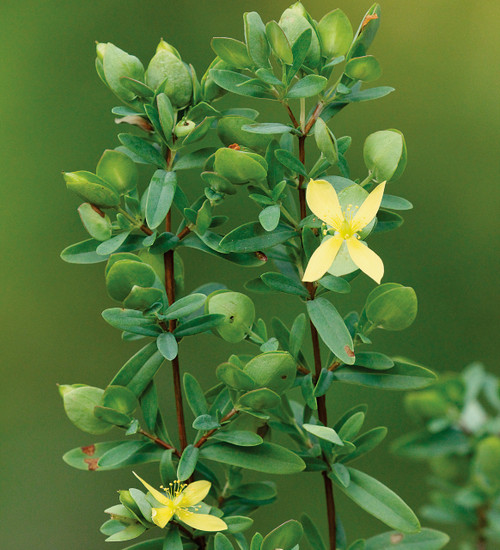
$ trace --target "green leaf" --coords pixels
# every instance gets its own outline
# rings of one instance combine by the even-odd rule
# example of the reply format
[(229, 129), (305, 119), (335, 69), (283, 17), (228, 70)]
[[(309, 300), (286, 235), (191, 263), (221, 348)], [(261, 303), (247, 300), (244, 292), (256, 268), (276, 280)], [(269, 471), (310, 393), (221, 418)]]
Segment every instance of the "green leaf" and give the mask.
[(106, 286), (109, 296), (115, 300), (121, 302), (129, 295), (134, 286), (148, 288), (152, 287), (156, 279), (156, 275), (152, 267), (145, 263), (132, 260), (124, 259), (113, 262), (106, 274)]
[(188, 316), (202, 308), (205, 303), (207, 296), (201, 293), (193, 293), (178, 300), (169, 306), (163, 317), (164, 320), (179, 319)]
[(145, 317), (141, 311), (129, 309), (115, 308), (110, 308), (102, 311), (102, 316), (105, 321), (112, 326), (117, 329), (145, 336), (151, 336), (155, 337), (162, 332), (160, 327), (156, 323), (154, 319)]
[(258, 389), (252, 390), (242, 395), (238, 402), (238, 407), (248, 408), (259, 411), (262, 411), (275, 408), (279, 406), (281, 400), (278, 394), (268, 388), (260, 388)]
[[(128, 456), (124, 461), (113, 466), (102, 466), (99, 461), (104, 455), (114, 449), (131, 442), (117, 441), (111, 442), (104, 442), (82, 447), (78, 447), (69, 451), (63, 456), (63, 460), (69, 465), (77, 469), (89, 471), (102, 470), (111, 470), (137, 464), (141, 464), (160, 460), (163, 450), (154, 444), (149, 442), (139, 441), (132, 442), (137, 444), (136, 451), (134, 454)], [(130, 450), (130, 446), (126, 447)]]
[[(173, 169), (177, 171), (181, 170), (196, 169), (203, 169), (209, 157), (211, 157), (218, 149), (214, 147), (205, 147), (197, 150), (183, 155), (175, 162)], [(177, 192), (176, 194), (175, 200), (177, 200)], [(177, 190), (178, 192), (180, 188), (178, 186)], [(180, 209), (183, 211), (184, 208)], [(189, 205), (187, 203), (186, 207)]]
[(249, 529), (253, 525), (254, 521), (253, 519), (245, 516), (227, 516), (223, 518), (228, 527), (228, 532), (232, 534), (240, 533)]
[(185, 373), (183, 379), (184, 390), (188, 404), (195, 417), (208, 414), (208, 405), (202, 389), (199, 383), (194, 376), (189, 373)]
[(270, 205), (263, 209), (259, 214), (259, 220), (262, 226), (266, 231), (271, 232), (275, 230), (279, 223), (281, 214), (281, 209), (279, 205)]
[(84, 203), (79, 206), (78, 210), (82, 223), (90, 236), (99, 241), (105, 241), (111, 238), (112, 232), (112, 227), (110, 219), (107, 215), (103, 216), (94, 209), (90, 203)]
[(392, 368), (394, 365), (394, 361), (390, 358), (383, 354), (378, 352), (357, 352), (356, 355), (356, 361), (355, 359), (356, 366), (361, 366), (373, 370), (386, 370)]
[(413, 206), (411, 202), (401, 197), (390, 195), (384, 195), (381, 203), (381, 208), (386, 208), (392, 210), (409, 210), (413, 208)]
[(63, 393), (63, 400), (65, 412), (72, 423), (81, 430), (93, 434), (103, 434), (109, 431), (113, 427), (107, 422), (102, 420), (94, 415), (94, 411), (95, 407), (101, 405), (104, 392), (102, 389), (89, 386), (77, 387)]
[(405, 504), (403, 500), (392, 491), (380, 482), (367, 474), (348, 466), (351, 481), (347, 488), (339, 484), (339, 488), (359, 506), (370, 514), (389, 526), (405, 533), (417, 533), (420, 529), (420, 524), (417, 518), (411, 509)]
[(289, 99), (306, 98), (311, 97), (320, 93), (324, 90), (327, 84), (328, 80), (324, 77), (317, 75), (307, 75), (290, 88), (285, 97)]
[(233, 545), (230, 541), (225, 535), (221, 533), (217, 533), (215, 536), (214, 541), (214, 550), (234, 550), (234, 546)]
[(300, 541), (303, 535), (303, 527), (297, 520), (289, 520), (279, 526), (268, 534), (263, 541), (261, 550), (273, 550), (277, 549), (284, 550), (293, 550)]
[(205, 332), (222, 324), (225, 320), (225, 316), (217, 314), (208, 314), (197, 317), (191, 319), (178, 325), (173, 334), (178, 338), (200, 333)]
[(118, 135), (118, 138), (123, 145), (146, 164), (151, 164), (159, 167), (165, 169), (167, 168), (166, 162), (160, 151), (150, 143), (141, 138), (130, 134), (123, 133)]
[(468, 452), (469, 448), (469, 444), (466, 436), (460, 431), (454, 428), (450, 428), (436, 433), (430, 433), (426, 431), (422, 431), (405, 435), (396, 440), (392, 445), (391, 450), (398, 455), (410, 458), (419, 459), (429, 459), (436, 457), (450, 455), (462, 455)]
[(307, 514), (303, 514), (300, 519), (301, 523), (303, 527), (306, 538), (311, 548), (315, 550), (326, 550), (325, 544), (318, 529), (314, 523), (311, 519)]
[(165, 93), (159, 93), (156, 99), (158, 109), (158, 113), (161, 126), (164, 134), (168, 142), (171, 141), (174, 124), (175, 116), (173, 107), (169, 98)]
[(288, 151), (284, 149), (279, 149), (275, 151), (275, 155), (278, 161), (286, 168), (293, 172), (301, 175), (307, 178), (307, 172), (304, 166), (293, 154)]
[(433, 372), (421, 366), (405, 361), (394, 359), (395, 366), (386, 371), (375, 371), (356, 366), (350, 367), (343, 367), (334, 372), (334, 376), (335, 380), (363, 386), (389, 390), (411, 390), (423, 388), (432, 384), (436, 381), (437, 377)]
[(348, 18), (343, 11), (339, 9), (335, 9), (324, 16), (320, 21), (318, 25), (318, 30), (320, 38), (322, 54), (328, 59), (345, 56), (353, 40), (353, 31), (352, 26)]
[(199, 455), (206, 459), (238, 467), (270, 474), (279, 474), (283, 475), (301, 472), (305, 468), (305, 464), (299, 456), (285, 448), (275, 444), (265, 442), (258, 446), (254, 447), (238, 447), (225, 443), (221, 442), (203, 446)]
[(267, 257), (259, 252), (253, 253), (246, 253), (242, 254), (238, 253), (223, 253), (216, 251), (204, 244), (196, 234), (190, 234), (181, 241), (181, 245), (199, 250), (217, 257), (224, 260), (246, 267), (262, 266), (267, 261)]
[(352, 103), (358, 102), (369, 101), (382, 98), (396, 90), (391, 87), (375, 87), (370, 89), (353, 91), (348, 95), (343, 97), (342, 100)]
[(349, 282), (342, 278), (334, 276), (330, 274), (327, 274), (318, 281), (322, 286), (331, 291), (344, 294), (350, 292), (351, 288)]
[(177, 471), (177, 479), (180, 481), (184, 481), (190, 477), (193, 473), (196, 467), (200, 451), (199, 448), (195, 447), (192, 445), (188, 445), (184, 450), (178, 464)]
[(290, 83), (303, 64), (306, 58), (312, 43), (313, 37), (313, 32), (312, 28), (305, 28), (303, 32), (295, 40), (292, 45), (293, 63), (287, 73), (287, 82)]
[(239, 368), (231, 363), (223, 363), (217, 367), (216, 374), (218, 379), (231, 388), (239, 390), (248, 391), (256, 388), (256, 383), (251, 377)]
[(276, 21), (269, 21), (266, 26), (266, 35), (273, 52), (277, 58), (287, 65), (292, 65), (293, 61), (293, 56), (290, 44), (285, 34)]
[(123, 302), (124, 307), (128, 309), (134, 309), (144, 311), (152, 306), (156, 303), (161, 303), (165, 295), (164, 291), (157, 288), (145, 288), (138, 286), (133, 286), (131, 291)]
[(270, 45), (269, 45), (266, 34), (266, 29), (259, 14), (256, 12), (249, 12), (244, 14), (244, 22), (245, 38), (249, 54), (251, 58), (258, 67), (265, 67), (269, 66)]
[(336, 164), (338, 160), (338, 152), (337, 143), (335, 138), (323, 120), (319, 117), (314, 126), (314, 135), (317, 146), (320, 151), (328, 162), (332, 165)]
[(130, 234), (130, 229), (117, 235), (100, 244), (96, 250), (97, 254), (104, 256), (108, 256), (113, 253), (120, 249), (129, 236)]
[(91, 264), (106, 261), (107, 257), (97, 254), (96, 249), (102, 243), (98, 240), (94, 239), (90, 239), (77, 243), (73, 244), (67, 247), (61, 252), (60, 256), (62, 260), (68, 263), (81, 264)]
[(118, 192), (107, 182), (98, 176), (87, 171), (79, 171), (71, 173), (67, 172), (63, 174), (68, 189), (74, 192), (83, 199), (88, 202), (97, 206), (105, 208), (113, 207), (119, 204), (120, 200)]
[(375, 327), (387, 330), (402, 330), (410, 326), (416, 318), (418, 306), (417, 298), (413, 288), (396, 285), (392, 283), (387, 283), (378, 287), (369, 294), (365, 306), (365, 312), (368, 319)]
[(365, 412), (359, 411), (349, 416), (339, 429), (338, 433), (342, 440), (346, 441), (350, 441), (358, 434), (360, 430), (363, 425), (365, 418)]
[(376, 80), (381, 76), (382, 72), (379, 62), (374, 56), (365, 56), (363, 57), (358, 57), (350, 59), (347, 63), (344, 70), (345, 74), (354, 80), (359, 80), (365, 82), (370, 82)]
[(216, 172), (227, 179), (234, 184), (242, 184), (247, 182), (264, 180), (267, 175), (267, 164), (264, 158), (254, 153), (250, 153), (227, 148), (221, 148), (216, 153), (214, 167)]
[(265, 231), (259, 223), (250, 222), (236, 228), (229, 233), (221, 240), (220, 245), (223, 249), (229, 253), (233, 252), (236, 253), (255, 252), (267, 249), (287, 241), (297, 235), (296, 230), (287, 225), (280, 223), (274, 231), (270, 232)]
[(241, 129), (247, 132), (259, 134), (282, 134), (291, 132), (293, 129), (291, 126), (279, 123), (251, 123), (242, 125)]
[(249, 77), (233, 71), (222, 69), (210, 69), (210, 75), (216, 84), (222, 88), (237, 95), (270, 99), (274, 99), (274, 95), (268, 91), (268, 86), (257, 80), (252, 79)]
[(303, 428), (308, 432), (319, 438), (337, 445), (343, 446), (344, 444), (342, 440), (339, 436), (336, 431), (331, 428), (319, 425), (308, 424), (304, 424)]
[(263, 439), (256, 433), (244, 430), (232, 430), (230, 431), (218, 431), (211, 436), (211, 440), (215, 440), (225, 442), (234, 445), (244, 447), (252, 447), (263, 444)]
[[(153, 539), (129, 546), (121, 550), (163, 550), (163, 545), (165, 538), (161, 537), (162, 538)], [(182, 550), (182, 546), (180, 547), (171, 546), (167, 547), (172, 550)], [(171, 532), (176, 529), (173, 528), (172, 527), (167, 535), (167, 539)]]
[(214, 37), (211, 42), (211, 47), (218, 56), (232, 67), (239, 69), (243, 69), (252, 67), (253, 63), (249, 56), (246, 45), (242, 42), (231, 38)]
[(348, 463), (369, 452), (380, 444), (385, 438), (387, 434), (387, 428), (383, 427), (376, 427), (353, 440), (352, 443), (356, 446), (356, 450), (344, 456), (340, 460), (344, 463)]
[(148, 225), (151, 229), (156, 229), (164, 220), (171, 207), (177, 184), (177, 177), (175, 172), (169, 172), (162, 170), (157, 170), (153, 175), (148, 190), (146, 206), (146, 218)]
[(386, 181), (395, 181), (403, 174), (407, 161), (407, 152), (405, 140), (403, 135), (400, 131), (393, 129), (388, 130), (380, 131), (370, 134), (364, 143), (363, 153), (365, 164), (372, 174), (375, 181), (379, 182)]
[(346, 364), (353, 364), (355, 360), (352, 338), (342, 318), (334, 306), (327, 300), (323, 298), (317, 298), (307, 302), (307, 307), (308, 313), (322, 340), (335, 355)]
[(261, 280), (270, 288), (277, 291), (289, 294), (297, 295), (305, 298), (309, 298), (309, 293), (305, 287), (297, 280), (280, 273), (269, 272), (261, 275)]
[(389, 548), (397, 550), (441, 550), (450, 540), (449, 536), (441, 532), (432, 529), (424, 528), (419, 533), (413, 534), (405, 534), (395, 531), (381, 534), (366, 540), (365, 546), (365, 550), (386, 550)]
[(178, 528), (174, 526), (171, 526), (168, 531), (163, 541), (162, 550), (183, 550), (184, 546)]
[(105, 541), (110, 542), (127, 541), (136, 538), (145, 532), (147, 528), (141, 524), (135, 523), (136, 524), (129, 525), (123, 529), (106, 538)]
[(135, 454), (142, 450), (145, 445), (145, 441), (126, 441), (121, 444), (114, 447), (105, 452), (99, 460), (99, 467), (105, 469), (113, 469), (122, 464), (129, 461)]
[(106, 150), (101, 157), (97, 166), (96, 173), (99, 177), (111, 184), (113, 188), (121, 194), (125, 194), (135, 189), (138, 183), (138, 173), (136, 165), (126, 154), (113, 150)]
[(290, 332), (289, 349), (290, 353), (293, 357), (298, 358), (303, 341), (305, 336), (307, 323), (306, 315), (303, 313), (297, 316), (293, 324)]
[(177, 341), (174, 335), (170, 332), (166, 332), (159, 335), (156, 341), (158, 349), (162, 356), (167, 360), (171, 361), (177, 357), (178, 351), (178, 346)]

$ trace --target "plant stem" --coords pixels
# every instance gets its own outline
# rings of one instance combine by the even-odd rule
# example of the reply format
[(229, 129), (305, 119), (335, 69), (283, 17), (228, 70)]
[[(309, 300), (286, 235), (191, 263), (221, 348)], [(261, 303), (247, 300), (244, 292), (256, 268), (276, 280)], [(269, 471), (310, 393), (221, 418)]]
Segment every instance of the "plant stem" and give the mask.
[[(208, 439), (209, 437), (215, 433), (218, 429), (218, 428), (209, 431), (196, 442), (194, 446), (198, 448), (202, 446)], [(232, 410), (221, 419), (220, 424), (221, 424), (229, 420), (239, 412), (238, 410), (233, 408)]]
[(476, 510), (477, 522), (476, 527), (477, 533), (477, 537), (476, 546), (477, 550), (487, 550), (487, 539), (484, 532), (487, 525), (487, 506), (481, 506)]
[(159, 446), (165, 449), (172, 450), (180, 458), (181, 454), (176, 448), (157, 437), (156, 436), (149, 433), (144, 430), (141, 429), (137, 432), (144, 436), (148, 438)]
[[(172, 366), (174, 390), (176, 407), (176, 413), (179, 437), (181, 450), (183, 450), (188, 446), (186, 431), (183, 406), (179, 359), (177, 355), (172, 361)], [(173, 250), (169, 250), (164, 255), (165, 279), (165, 286), (169, 305), (173, 304), (175, 300), (174, 258), (173, 255)], [(169, 211), (166, 217), (165, 224), (165, 230), (171, 233), (171, 211)], [(176, 329), (176, 320), (169, 320), (169, 331), (172, 332)]]
[[(330, 550), (336, 550), (336, 514), (333, 487), (327, 471), (322, 472), (327, 508), (327, 517), (329, 532), (329, 546)], [(322, 102), (318, 104), (311, 117), (304, 129), (303, 135), (299, 137), (299, 160), (305, 167), (305, 140), (308, 133), (321, 113), (323, 106)], [(319, 339), (316, 327), (310, 321), (310, 329), (313, 349), (315, 369), (315, 381), (319, 378), (322, 369)], [(303, 187), (304, 177), (299, 174), (299, 190), (300, 216), (302, 220), (307, 216), (305, 191)], [(318, 417), (320, 421), (324, 426), (328, 426), (326, 400), (326, 395), (317, 398), (318, 410)], [(310, 300), (314, 299), (316, 288), (313, 283), (303, 283), (309, 292)], [(324, 455), (325, 462), (328, 462)]]

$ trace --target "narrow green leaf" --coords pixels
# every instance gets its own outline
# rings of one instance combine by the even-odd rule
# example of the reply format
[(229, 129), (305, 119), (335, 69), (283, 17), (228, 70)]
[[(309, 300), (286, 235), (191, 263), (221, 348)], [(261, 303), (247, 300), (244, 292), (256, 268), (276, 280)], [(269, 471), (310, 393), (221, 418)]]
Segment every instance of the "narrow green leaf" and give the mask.
[(255, 64), (259, 67), (267, 67), (269, 63), (270, 47), (267, 39), (265, 26), (260, 16), (257, 12), (246, 12), (244, 16), (245, 38), (249, 54)]
[(183, 379), (184, 390), (188, 404), (192, 411), (195, 418), (204, 415), (208, 414), (208, 405), (202, 389), (199, 383), (194, 376), (189, 373), (185, 373)]
[(346, 364), (353, 364), (355, 360), (355, 356), (353, 350), (353, 343), (352, 338), (342, 318), (334, 306), (327, 300), (323, 298), (317, 298), (307, 302), (307, 307), (308, 313), (322, 340), (335, 355)]
[(178, 464), (177, 471), (177, 479), (180, 481), (184, 481), (190, 477), (193, 473), (196, 467), (200, 450), (192, 445), (188, 445), (184, 450)]
[(270, 232), (265, 231), (259, 223), (249, 222), (233, 230), (229, 233), (221, 240), (220, 245), (223, 249), (229, 253), (233, 252), (236, 253), (255, 252), (267, 249), (287, 241), (297, 235), (296, 230), (286, 224), (280, 223), (274, 231)]
[(307, 75), (290, 88), (286, 96), (289, 99), (305, 98), (314, 96), (322, 92), (326, 87), (328, 80), (324, 77), (317, 75)]
[(288, 151), (284, 149), (279, 149), (275, 151), (275, 155), (278, 161), (286, 168), (293, 172), (301, 175), (307, 178), (307, 172), (304, 166), (293, 154)]
[(445, 547), (450, 540), (449, 536), (444, 533), (432, 529), (424, 528), (419, 533), (413, 534), (403, 534), (397, 531), (390, 532), (381, 534), (366, 540), (365, 546), (365, 550), (386, 550), (389, 548), (397, 550), (440, 550)]
[(157, 166), (166, 170), (166, 162), (159, 150), (150, 143), (141, 138), (129, 134), (123, 133), (118, 135), (118, 138), (122, 144), (134, 154), (141, 158), (143, 162)]
[(261, 275), (261, 280), (270, 288), (277, 291), (289, 294), (297, 295), (306, 298), (310, 296), (306, 288), (299, 281), (280, 273), (268, 272)]
[(331, 428), (319, 425), (308, 424), (304, 424), (303, 428), (308, 432), (319, 438), (337, 445), (343, 446), (344, 444), (342, 440), (339, 436), (336, 431)]
[(157, 170), (153, 175), (149, 187), (146, 205), (146, 218), (148, 225), (151, 229), (156, 229), (164, 220), (171, 207), (175, 192), (177, 183), (177, 177), (175, 172), (169, 172), (162, 170)]

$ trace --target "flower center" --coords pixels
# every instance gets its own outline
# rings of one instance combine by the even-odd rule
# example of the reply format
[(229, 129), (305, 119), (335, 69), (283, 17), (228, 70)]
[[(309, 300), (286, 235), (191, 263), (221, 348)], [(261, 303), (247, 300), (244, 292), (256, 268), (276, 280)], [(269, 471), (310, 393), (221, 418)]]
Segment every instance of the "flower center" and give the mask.
[(352, 223), (355, 216), (359, 207), (348, 204), (346, 209), (343, 213), (344, 219), (339, 229), (338, 234), (344, 239), (348, 239), (355, 235), (355, 231)]
[(165, 490), (166, 495), (169, 500), (173, 501), (180, 496), (183, 491), (187, 486), (187, 485), (178, 480), (170, 483), (168, 489), (161, 485), (161, 489)]

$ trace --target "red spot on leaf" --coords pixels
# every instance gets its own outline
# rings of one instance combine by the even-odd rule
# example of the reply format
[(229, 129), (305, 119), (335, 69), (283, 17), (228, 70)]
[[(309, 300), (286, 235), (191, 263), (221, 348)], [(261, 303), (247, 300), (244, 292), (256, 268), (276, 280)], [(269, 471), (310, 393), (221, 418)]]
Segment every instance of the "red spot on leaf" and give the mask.
[(239, 151), (241, 149), (239, 145), (236, 143), (234, 143), (230, 145), (229, 144), (228, 148), (234, 150)]
[(98, 459), (94, 458), (87, 458), (89, 459), (84, 459), (84, 461), (88, 466), (88, 470), (90, 471), (94, 471), (98, 469)]
[(255, 252), (255, 254), (259, 260), (264, 261), (264, 262), (268, 260), (268, 258), (263, 252), (257, 251), (259, 252)]
[(347, 345), (343, 347), (346, 353), (349, 357), (355, 357), (355, 353)]
[(404, 535), (398, 533), (396, 534), (391, 535), (390, 540), (391, 544), (396, 544), (404, 540)]
[(82, 452), (87, 455), (90, 456), (92, 456), (95, 452), (95, 446), (93, 443), (92, 445), (81, 447)]
[(375, 20), (379, 18), (377, 14), (372, 14), (374, 15), (367, 15), (364, 19), (361, 27), (361, 31), (363, 31), (366, 26), (370, 21)]

